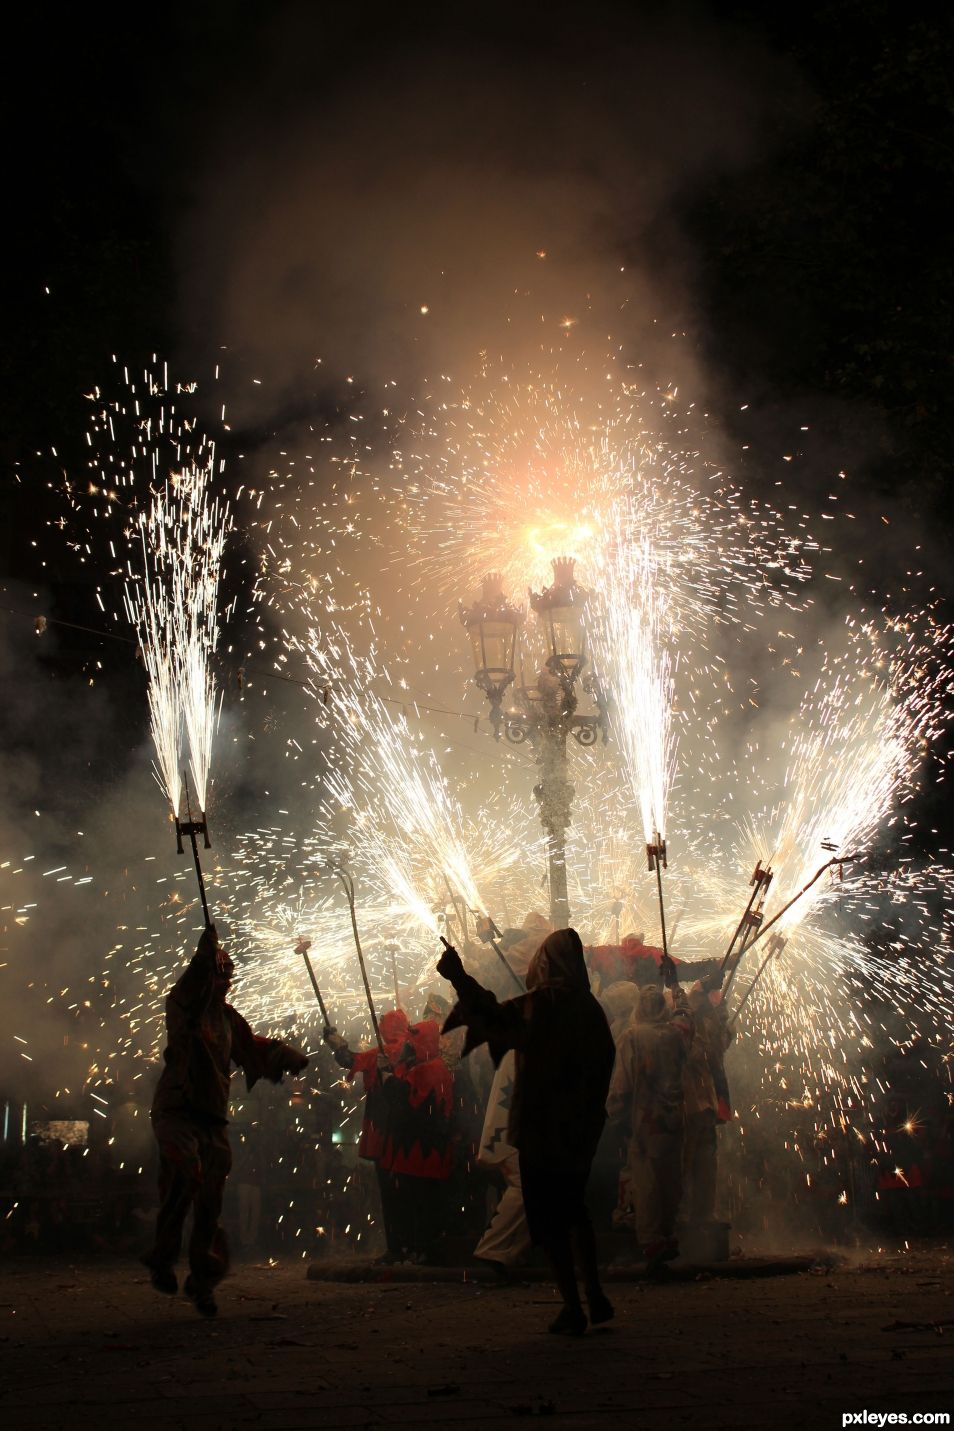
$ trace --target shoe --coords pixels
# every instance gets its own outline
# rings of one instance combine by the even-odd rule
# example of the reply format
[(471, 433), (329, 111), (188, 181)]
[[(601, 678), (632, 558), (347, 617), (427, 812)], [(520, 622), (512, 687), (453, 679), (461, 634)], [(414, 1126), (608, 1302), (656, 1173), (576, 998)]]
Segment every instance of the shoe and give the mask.
[(587, 1326), (587, 1319), (581, 1308), (572, 1308), (565, 1305), (551, 1324), (548, 1329), (551, 1334), (567, 1336), (583, 1336)]
[(607, 1297), (602, 1293), (588, 1302), (590, 1324), (595, 1326), (612, 1320), (615, 1315), (614, 1307)]
[(178, 1282), (176, 1274), (171, 1267), (155, 1266), (149, 1256), (144, 1256), (139, 1259), (149, 1272), (151, 1285), (157, 1291), (166, 1295), (175, 1295), (178, 1290)]
[(218, 1311), (217, 1304), (211, 1290), (198, 1288), (190, 1274), (186, 1280), (183, 1289), (184, 1294), (192, 1300), (197, 1311), (203, 1316), (209, 1318), (215, 1317)]

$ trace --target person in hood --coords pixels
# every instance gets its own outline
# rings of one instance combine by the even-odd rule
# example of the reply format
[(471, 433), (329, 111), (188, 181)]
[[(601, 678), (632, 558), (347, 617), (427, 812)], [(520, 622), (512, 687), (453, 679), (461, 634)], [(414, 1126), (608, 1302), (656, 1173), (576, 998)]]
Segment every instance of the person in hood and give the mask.
[(345, 1038), (328, 1024), (322, 1031), (338, 1065), (346, 1069), (349, 1082), (361, 1074), (365, 1104), (358, 1144), (358, 1156), (372, 1163), (375, 1168), (381, 1204), (386, 1247), (382, 1261), (389, 1263), (401, 1261), (406, 1254), (404, 1229), (398, 1185), (392, 1171), (395, 1125), (400, 1115), (400, 1095), (396, 1101), (390, 1086), (396, 1067), (408, 1056), (409, 1022), (403, 1009), (385, 1011), (377, 1020), (382, 1045), (355, 1051), (350, 1048)]
[(685, 1132), (683, 1160), (684, 1212), (686, 1221), (700, 1225), (711, 1222), (715, 1215), (718, 1163), (717, 1124), (724, 1120), (719, 1080), (725, 1086), (724, 1056), (732, 1038), (720, 992), (711, 993), (698, 983), (687, 990), (688, 1005), (693, 1017), (694, 1035), (689, 1051), (684, 1077), (685, 1099)]
[(213, 1290), (228, 1268), (227, 1243), (219, 1222), (226, 1179), (232, 1164), (227, 1119), (232, 1063), (243, 1069), (249, 1091), (261, 1077), (278, 1084), (285, 1073), (298, 1074), (309, 1064), (307, 1056), (277, 1039), (255, 1036), (244, 1018), (226, 1001), (235, 966), (211, 925), (202, 934), (194, 957), (165, 999), (167, 1040), (162, 1071), (152, 1104), (151, 1119), (159, 1150), (159, 1208), (153, 1249), (143, 1260), (150, 1270), (153, 1287), (171, 1295), (179, 1289), (174, 1267), (179, 1255), (185, 1220), (191, 1208), (193, 1221), (189, 1250), (190, 1273), (184, 1288), (202, 1315), (213, 1316), (217, 1311)]
[(605, 1015), (590, 990), (581, 941), (575, 929), (550, 932), (538, 949), (527, 970), (527, 992), (502, 1003), (467, 974), (456, 950), (447, 946), (436, 968), (454, 987), (458, 1001), (445, 1024), (445, 1031), (466, 1024), (465, 1054), (485, 1041), (497, 1065), (509, 1048), (514, 1050), (514, 1082), (508, 1126), (508, 1141), (517, 1149), (524, 1207), (532, 1240), (548, 1253), (564, 1305), (549, 1329), (556, 1334), (581, 1335), (587, 1326), (574, 1268), (574, 1241), (581, 1268), (592, 1323), (609, 1321), (614, 1312), (600, 1285), (593, 1231), (585, 1201), (586, 1180), (605, 1120), (605, 1103), (616, 1053)]
[(410, 1026), (404, 1056), (396, 1066), (394, 1079), (389, 1088), (392, 1111), (385, 1160), (395, 1184), (405, 1253), (412, 1261), (431, 1263), (437, 1261), (447, 1218), (446, 1194), (453, 1163), (451, 1133), (454, 1098), (454, 1078), (440, 1052), (440, 1025), (429, 1019)]
[(679, 1254), (674, 1229), (681, 1196), (685, 1109), (684, 1079), (694, 1029), (678, 988), (673, 1003), (668, 1003), (661, 986), (653, 984), (642, 987), (632, 1024), (621, 1036), (607, 1107), (608, 1116), (629, 1135), (628, 1169), (635, 1210), (636, 1234), (649, 1268), (656, 1269)]

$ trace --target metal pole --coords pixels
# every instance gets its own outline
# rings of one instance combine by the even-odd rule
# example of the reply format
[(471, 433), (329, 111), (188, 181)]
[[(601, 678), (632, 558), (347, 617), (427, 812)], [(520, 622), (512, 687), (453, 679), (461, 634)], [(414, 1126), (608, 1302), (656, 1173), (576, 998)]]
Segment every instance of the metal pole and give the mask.
[(348, 901), (353, 934), (373, 1029), (380, 1051), (385, 1051), (372, 996), (359, 935), (356, 918), (353, 880), (347, 872), (333, 865), (332, 870), (339, 879), (345, 891)]
[(451, 905), (454, 910), (459, 924), (462, 943), (467, 944), (468, 938), (466, 920), (466, 903), (455, 894), (446, 872), (442, 869), (441, 873), (443, 881), (447, 890)]
[[(480, 909), (471, 909), (476, 926), (476, 932), (481, 943), (488, 944), (501, 962), (521, 994), (526, 992), (526, 988), (521, 978), (513, 967), (511, 962), (496, 941), (496, 934), (501, 933), (489, 914), (482, 914)], [(481, 931), (481, 919), (485, 924), (485, 930)]]
[(847, 855), (834, 857), (821, 866), (807, 883), (764, 925), (754, 934), (747, 947), (750, 947), (773, 927), (778, 921), (817, 881), (826, 870), (836, 865), (858, 861), (862, 856)]
[(662, 878), (662, 868), (666, 861), (666, 844), (660, 835), (658, 831), (654, 831), (653, 841), (647, 844), (646, 849), (650, 870), (655, 869), (657, 879), (658, 899), (659, 903), (663, 954), (664, 958), (669, 958), (665, 919), (664, 900)]
[(300, 951), (304, 960), (309, 977), (317, 1000), (325, 1027), (330, 1027), (330, 1022), (324, 1002), (320, 991), (307, 949), (301, 949)]
[(537, 758), (541, 779), (533, 791), (538, 801), (541, 822), (547, 837), (548, 873), (551, 924), (556, 928), (568, 928), (570, 919), (565, 848), (565, 833), (570, 823), (574, 789), (567, 777), (566, 730), (561, 717), (543, 712), (543, 721), (559, 722), (556, 728), (546, 724), (541, 725)]
[(761, 892), (763, 900), (773, 876), (770, 867), (763, 870), (759, 859), (750, 882), (752, 889), (746, 908), (727, 949), (722, 961), (722, 969), (724, 970), (730, 958), (737, 940), (748, 922), (748, 918), (754, 902)]
[[(738, 951), (723, 985), (723, 995), (727, 994), (740, 967), (743, 956), (751, 944), (755, 931), (760, 927), (763, 918), (762, 911), (764, 898), (760, 900), (758, 909), (747, 913), (746, 918), (746, 925)], [(722, 970), (726, 966), (723, 962)]]
[(209, 847), (208, 834), (204, 815), (201, 822), (196, 822), (192, 819), (187, 772), (183, 770), (183, 779), (187, 806), (188, 822), (177, 833), (185, 832), (189, 835), (193, 853), (201, 902), (203, 910), (206, 928), (212, 928), (203, 876), (201, 868), (196, 835), (200, 831), (204, 833), (207, 847)]
[(729, 1028), (733, 1026), (740, 1015), (770, 961), (785, 947), (786, 942), (781, 936), (775, 935), (769, 942), (768, 950), (738, 1007), (727, 1024)]

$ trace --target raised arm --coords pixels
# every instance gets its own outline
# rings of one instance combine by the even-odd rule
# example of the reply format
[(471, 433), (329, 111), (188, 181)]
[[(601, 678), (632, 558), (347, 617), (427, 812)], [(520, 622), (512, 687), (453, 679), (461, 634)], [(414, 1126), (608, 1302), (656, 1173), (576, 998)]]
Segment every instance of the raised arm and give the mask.
[(461, 1026), (467, 1026), (467, 1036), (463, 1051), (464, 1056), (483, 1042), (487, 1042), (494, 1062), (498, 1063), (506, 1051), (523, 1047), (528, 1025), (528, 1000), (531, 996), (525, 994), (503, 1002), (466, 972), (457, 950), (448, 945), (437, 964), (437, 972), (451, 983), (457, 995), (457, 1002), (444, 1023), (443, 1032), (449, 1032)]

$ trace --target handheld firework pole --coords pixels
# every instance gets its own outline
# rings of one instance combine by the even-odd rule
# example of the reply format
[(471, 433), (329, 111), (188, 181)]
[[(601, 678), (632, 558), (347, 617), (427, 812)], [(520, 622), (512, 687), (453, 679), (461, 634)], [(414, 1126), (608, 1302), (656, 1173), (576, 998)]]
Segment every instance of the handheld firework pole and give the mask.
[(475, 918), (477, 936), (480, 941), (489, 944), (521, 993), (525, 991), (524, 984), (511, 965), (498, 941), (501, 936), (501, 932), (490, 915), (481, 916), (478, 911), (471, 911)]
[(722, 961), (721, 972), (725, 972), (737, 943), (741, 937), (742, 943), (730, 974), (730, 980), (745, 949), (751, 941), (754, 930), (760, 926), (762, 921), (762, 907), (774, 874), (769, 865), (764, 868), (758, 859), (750, 881), (751, 892), (743, 915), (733, 935)]
[(646, 850), (649, 873), (656, 872), (659, 905), (663, 954), (665, 958), (669, 958), (665, 917), (662, 877), (662, 868), (668, 868), (666, 843), (657, 829), (653, 835), (653, 841), (646, 844)]
[(454, 910), (458, 923), (462, 942), (466, 943), (468, 938), (467, 925), (467, 906), (464, 900), (455, 893), (448, 878), (446, 871), (442, 870), (441, 874), (451, 905)]
[(354, 940), (373, 1029), (380, 1051), (384, 1054), (384, 1047), (372, 996), (356, 920), (354, 882), (349, 872), (339, 865), (329, 862), (325, 868), (336, 876), (345, 892), (349, 908)]
[(614, 921), (614, 944), (619, 947), (621, 934), (620, 923), (620, 917), (624, 908), (624, 901), (616, 896), (609, 905), (609, 912)]
[(331, 1028), (330, 1021), (308, 953), (312, 941), (302, 936), (296, 944), (294, 952), (302, 956), (315, 994), (325, 1028)]
[(767, 952), (740, 1003), (728, 1023), (728, 1028), (732, 1028), (742, 1012), (745, 1006), (771, 960), (782, 952), (787, 943), (786, 938), (778, 933), (774, 933), (768, 940)]
[[(801, 899), (817, 882), (826, 871), (836, 866), (842, 871), (844, 863), (857, 862), (865, 857), (859, 855), (836, 855), (820, 866), (813, 876), (787, 902), (768, 922), (757, 928), (744, 947), (749, 948), (770, 931), (797, 901)], [(766, 959), (763, 963), (756, 978), (759, 977), (768, 960)], [(830, 849), (834, 847), (829, 844), (823, 844), (823, 848)], [(781, 952), (776, 947), (773, 952)], [(779, 937), (773, 935), (773, 940)]]
[(204, 838), (204, 848), (211, 849), (205, 812), (201, 812), (201, 818), (194, 820), (192, 815), (187, 772), (183, 770), (183, 779), (188, 819), (181, 822), (176, 813), (175, 822), (178, 854), (184, 853), (182, 839), (184, 835), (189, 837), (193, 853), (200, 895), (205, 921), (206, 928), (212, 927), (196, 837), (200, 833)]

